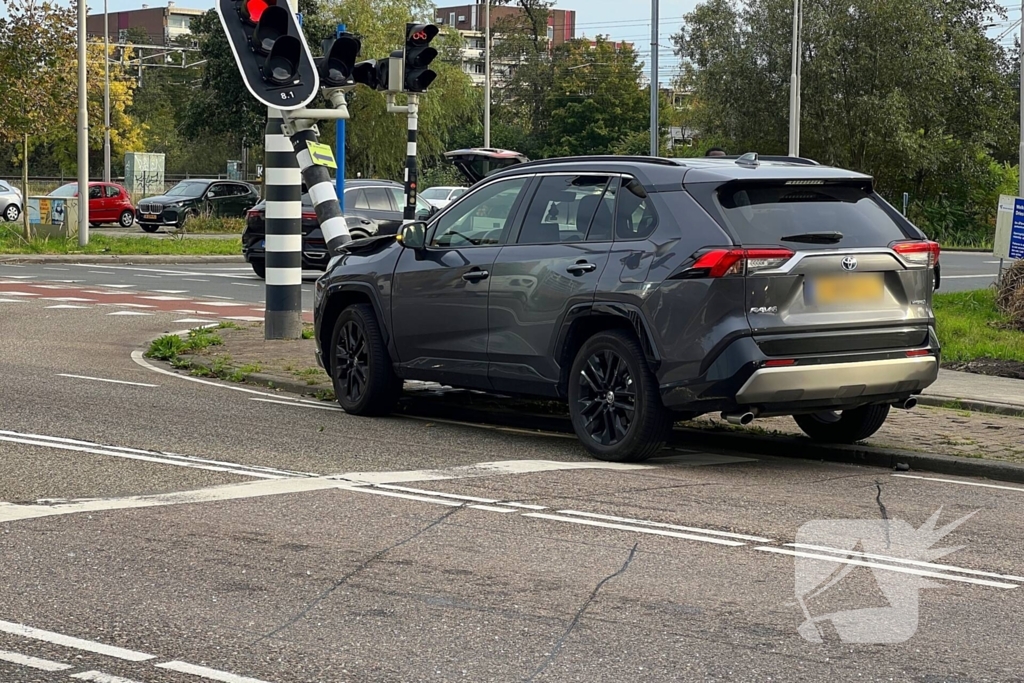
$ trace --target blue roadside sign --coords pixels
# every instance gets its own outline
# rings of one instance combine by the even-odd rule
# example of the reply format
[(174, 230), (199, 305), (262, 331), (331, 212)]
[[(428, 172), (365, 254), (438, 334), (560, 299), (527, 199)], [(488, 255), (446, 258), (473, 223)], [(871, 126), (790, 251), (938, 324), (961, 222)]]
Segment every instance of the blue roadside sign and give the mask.
[(1016, 198), (1014, 204), (1014, 210), (1010, 237), (1009, 252), (1010, 259), (1020, 259), (1024, 258), (1024, 199)]

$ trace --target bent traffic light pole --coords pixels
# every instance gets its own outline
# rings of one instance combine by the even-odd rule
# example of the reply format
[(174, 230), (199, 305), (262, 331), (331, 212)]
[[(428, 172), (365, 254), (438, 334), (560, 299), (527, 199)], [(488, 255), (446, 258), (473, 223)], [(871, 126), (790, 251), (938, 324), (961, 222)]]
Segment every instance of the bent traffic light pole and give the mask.
[(298, 339), (302, 332), (301, 309), (302, 260), (301, 249), (301, 189), (299, 168), (289, 140), (283, 133), (283, 114), (279, 109), (268, 108), (265, 142), (264, 198), (266, 202), (265, 221), (265, 264), (266, 270), (265, 339)]

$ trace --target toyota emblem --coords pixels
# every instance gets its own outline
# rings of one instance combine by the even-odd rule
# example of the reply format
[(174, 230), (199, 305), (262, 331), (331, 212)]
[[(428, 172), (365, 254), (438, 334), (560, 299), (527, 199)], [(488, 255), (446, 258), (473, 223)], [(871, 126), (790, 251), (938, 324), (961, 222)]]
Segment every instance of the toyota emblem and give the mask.
[(842, 259), (841, 265), (843, 269), (847, 271), (852, 271), (856, 269), (858, 264), (856, 258), (849, 256)]

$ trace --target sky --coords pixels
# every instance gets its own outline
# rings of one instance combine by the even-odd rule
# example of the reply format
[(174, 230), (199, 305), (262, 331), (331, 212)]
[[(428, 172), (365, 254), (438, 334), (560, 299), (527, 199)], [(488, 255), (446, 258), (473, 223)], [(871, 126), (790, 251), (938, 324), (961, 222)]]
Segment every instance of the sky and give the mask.
[[(651, 4), (646, 0), (556, 0), (555, 8), (576, 10), (577, 36), (607, 35), (610, 39), (633, 42), (645, 66), (645, 76), (650, 74), (651, 43), (650, 38)], [(673, 53), (670, 36), (680, 30), (682, 16), (698, 5), (698, 0), (660, 0), (659, 41), (659, 65), (660, 83), (667, 84), (677, 72), (679, 60)], [(1021, 16), (1020, 4), (1011, 4), (1006, 0), (1001, 1), (1007, 8), (1008, 17), (1006, 21), (996, 19), (989, 34), (996, 38)], [(108, 0), (110, 11), (137, 8), (145, 3), (153, 7), (166, 5), (167, 0)], [(213, 8), (213, 0), (174, 0), (178, 6), (205, 9)], [(1019, 33), (1015, 30), (999, 40), (1004, 45), (1012, 48), (1014, 37)], [(97, 0), (90, 0), (90, 12), (102, 11), (102, 3)], [(460, 4), (473, 0), (440, 0), (439, 5)], [(6, 13), (0, 4), (0, 16)]]

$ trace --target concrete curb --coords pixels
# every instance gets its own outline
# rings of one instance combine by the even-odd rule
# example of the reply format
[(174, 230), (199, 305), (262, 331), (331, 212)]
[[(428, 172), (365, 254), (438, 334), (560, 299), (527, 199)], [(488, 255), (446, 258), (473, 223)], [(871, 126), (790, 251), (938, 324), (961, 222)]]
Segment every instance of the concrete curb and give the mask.
[[(686, 448), (697, 448), (729, 454), (746, 453), (775, 457), (814, 460), (877, 467), (893, 470), (897, 464), (909, 466), (909, 471), (983, 478), (1007, 482), (1024, 483), (1024, 465), (974, 458), (966, 458), (860, 445), (832, 445), (820, 444), (803, 437), (756, 435), (731, 431), (677, 427), (670, 438), (670, 445)], [(459, 403), (460, 419), (520, 428), (572, 434), (571, 424), (565, 417), (518, 411), (483, 410)], [(421, 395), (406, 393), (397, 411), (423, 417), (451, 418), (451, 403), (440, 400), (425, 390)], [(298, 381), (282, 380), (258, 373), (247, 375), (246, 383), (307, 396), (315, 395), (317, 389)], [(967, 408), (970, 402), (960, 401)], [(1008, 414), (1019, 415), (1019, 410)], [(937, 405), (947, 402), (943, 398)]]
[(964, 410), (996, 414), (1013, 417), (1024, 417), (1024, 408), (1010, 404), (959, 398), (955, 397), (930, 394), (922, 394), (917, 397), (920, 405), (949, 408), (951, 404), (955, 404)]
[(0, 255), (0, 264), (92, 263), (145, 264), (205, 264), (228, 263), (245, 263), (244, 257), (240, 255), (177, 255), (116, 255), (94, 254), (16, 255)]

